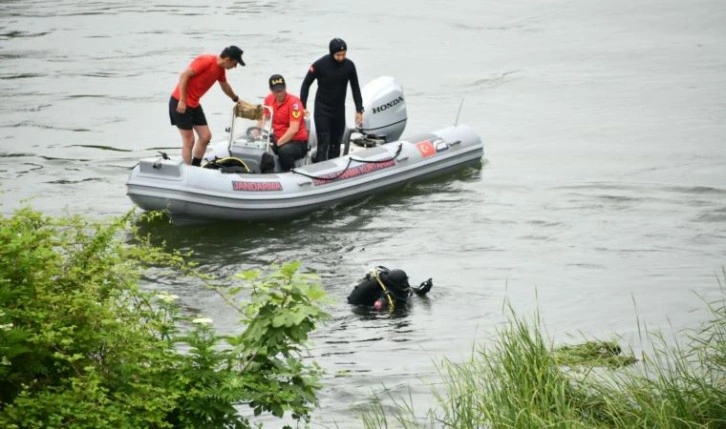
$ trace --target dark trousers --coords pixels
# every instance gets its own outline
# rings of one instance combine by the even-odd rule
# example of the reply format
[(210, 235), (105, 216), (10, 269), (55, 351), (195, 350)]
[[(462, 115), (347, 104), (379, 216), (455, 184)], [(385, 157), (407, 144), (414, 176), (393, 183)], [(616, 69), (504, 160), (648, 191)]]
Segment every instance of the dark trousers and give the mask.
[(280, 147), (276, 147), (275, 151), (279, 158), (281, 169), (284, 171), (288, 171), (292, 169), (296, 160), (303, 158), (307, 152), (307, 141), (291, 141)]
[(319, 162), (340, 157), (340, 151), (341, 141), (345, 128), (345, 114), (333, 116), (314, 115), (317, 140), (317, 149), (315, 162)]

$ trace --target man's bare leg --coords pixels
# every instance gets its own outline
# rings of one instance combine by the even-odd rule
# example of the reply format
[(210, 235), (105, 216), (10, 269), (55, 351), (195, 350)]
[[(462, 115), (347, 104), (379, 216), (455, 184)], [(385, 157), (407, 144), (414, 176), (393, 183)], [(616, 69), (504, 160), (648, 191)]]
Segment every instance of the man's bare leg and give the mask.
[(184, 164), (190, 165), (192, 160), (192, 151), (195, 143), (194, 138), (194, 130), (187, 130), (179, 129), (180, 134), (182, 138), (182, 156)]
[(193, 144), (192, 159), (191, 165), (200, 165), (206, 151), (207, 146), (211, 140), (211, 133), (207, 125), (194, 126), (194, 130), (197, 134), (197, 139), (196, 144)]

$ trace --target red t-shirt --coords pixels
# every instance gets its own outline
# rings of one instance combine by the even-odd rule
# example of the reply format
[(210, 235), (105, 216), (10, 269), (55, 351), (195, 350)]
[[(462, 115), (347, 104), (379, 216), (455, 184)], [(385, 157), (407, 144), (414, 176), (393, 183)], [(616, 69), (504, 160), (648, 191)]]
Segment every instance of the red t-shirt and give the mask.
[[(190, 107), (195, 108), (199, 106), (201, 97), (207, 92), (216, 81), (222, 82), (226, 82), (226, 73), (225, 69), (217, 64), (217, 56), (213, 54), (205, 54), (197, 57), (190, 63), (189, 68), (193, 70), (195, 74), (189, 78), (186, 90), (186, 104)], [(180, 89), (178, 83), (172, 94), (175, 99), (180, 100)]]
[(263, 104), (272, 108), (273, 112), (272, 123), (272, 130), (275, 138), (279, 140), (289, 128), (292, 121), (301, 121), (297, 132), (291, 140), (308, 141), (308, 133), (305, 124), (302, 103), (299, 98), (288, 93), (282, 102), (278, 103), (274, 95), (271, 92), (265, 99)]

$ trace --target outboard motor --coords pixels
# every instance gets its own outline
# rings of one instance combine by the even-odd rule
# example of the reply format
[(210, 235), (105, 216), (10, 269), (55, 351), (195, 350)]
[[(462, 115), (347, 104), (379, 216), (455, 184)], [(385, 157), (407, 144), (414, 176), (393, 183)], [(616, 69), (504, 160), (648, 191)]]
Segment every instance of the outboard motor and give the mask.
[(366, 84), (361, 90), (364, 109), (363, 122), (360, 132), (371, 138), (383, 140), (385, 142), (390, 142), (398, 140), (404, 131), (407, 120), (406, 104), (402, 86), (391, 76), (381, 76)]

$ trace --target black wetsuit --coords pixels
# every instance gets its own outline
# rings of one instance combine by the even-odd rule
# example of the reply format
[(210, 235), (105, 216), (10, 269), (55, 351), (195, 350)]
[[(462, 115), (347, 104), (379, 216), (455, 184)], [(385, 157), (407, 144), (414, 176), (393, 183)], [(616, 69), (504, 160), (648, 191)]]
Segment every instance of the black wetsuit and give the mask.
[(331, 54), (323, 56), (310, 67), (301, 87), (300, 98), (304, 106), (306, 106), (310, 86), (314, 80), (318, 79), (318, 86), (315, 99), (314, 116), (317, 139), (317, 148), (316, 162), (338, 157), (340, 153), (340, 144), (345, 128), (345, 101), (349, 81), (351, 86), (356, 112), (363, 112), (362, 100), (355, 64), (347, 58), (341, 62), (336, 61)]
[(346, 300), (351, 304), (361, 306), (381, 308), (391, 305), (400, 307), (406, 304), (411, 296), (413, 290), (408, 283), (408, 278), (405, 272), (401, 270), (389, 270), (384, 267), (377, 267), (375, 271), (366, 275), (355, 287)]

